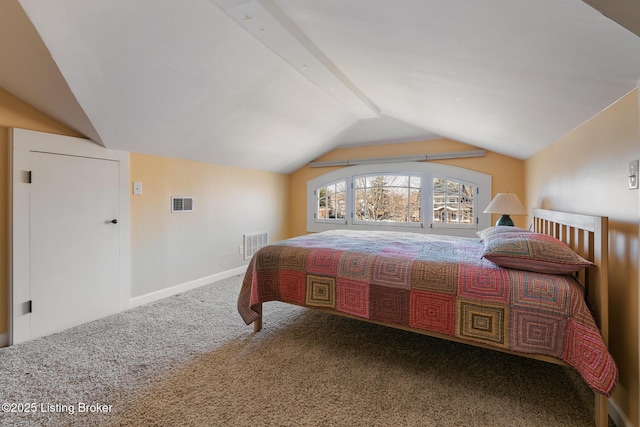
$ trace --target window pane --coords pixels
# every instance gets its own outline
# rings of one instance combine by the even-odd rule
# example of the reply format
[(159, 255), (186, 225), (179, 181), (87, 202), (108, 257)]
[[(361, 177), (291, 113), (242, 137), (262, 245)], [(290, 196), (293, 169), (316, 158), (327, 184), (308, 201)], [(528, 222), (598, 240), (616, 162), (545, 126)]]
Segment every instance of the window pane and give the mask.
[(344, 220), (346, 208), (345, 204), (346, 194), (346, 181), (341, 181), (321, 187), (316, 190), (317, 198), (317, 207), (316, 218), (324, 220)]
[(475, 220), (473, 208), (474, 206), (474, 186), (451, 180), (444, 180), (440, 178), (436, 178), (433, 182), (434, 200), (433, 199), (434, 211), (434, 222), (453, 224), (473, 224)]
[(460, 189), (460, 185), (458, 182), (447, 180), (446, 183), (446, 190), (448, 194), (458, 194)]
[(447, 196), (446, 212), (447, 218), (447, 223), (459, 223), (459, 196), (460, 186), (458, 182), (447, 180), (446, 186)]
[(420, 223), (421, 221), (421, 196), (420, 189), (412, 189), (410, 193), (410, 221)]
[(319, 219), (323, 219), (326, 218), (326, 187), (322, 187), (318, 189), (317, 190), (317, 196), (318, 194), (317, 203), (317, 213), (316, 217)]
[(474, 213), (473, 209), (474, 203), (474, 186), (468, 185), (462, 185), (461, 194), (461, 200), (460, 205), (461, 215), (460, 222), (466, 224), (474, 224)]
[(390, 187), (388, 194), (388, 197), (384, 221), (407, 222), (408, 210), (408, 203), (407, 190), (406, 188)]
[(445, 191), (444, 180), (436, 177), (433, 181), (433, 221), (436, 223), (442, 223), (446, 222), (445, 203)]
[(329, 189), (327, 198), (328, 218), (333, 219), (335, 219), (335, 186), (333, 186)]
[(365, 190), (358, 188), (355, 192), (355, 216), (357, 220), (365, 220), (366, 216), (366, 211), (367, 207)]
[(336, 195), (336, 219), (345, 219), (346, 217), (346, 194), (344, 190), (344, 185), (342, 191), (338, 192)]
[[(317, 192), (318, 198), (319, 200), (323, 200), (326, 196), (326, 187), (322, 187), (318, 189), (317, 188)], [(322, 201), (320, 205), (321, 206), (325, 206), (325, 205)]]
[(407, 176), (394, 176), (392, 177), (391, 177), (389, 185), (407, 188), (409, 185), (408, 186), (409, 181), (409, 177)]
[(421, 222), (420, 204), (420, 178), (407, 175), (389, 175), (360, 176), (355, 178), (355, 219), (361, 221), (374, 221), (403, 223), (414, 222)]

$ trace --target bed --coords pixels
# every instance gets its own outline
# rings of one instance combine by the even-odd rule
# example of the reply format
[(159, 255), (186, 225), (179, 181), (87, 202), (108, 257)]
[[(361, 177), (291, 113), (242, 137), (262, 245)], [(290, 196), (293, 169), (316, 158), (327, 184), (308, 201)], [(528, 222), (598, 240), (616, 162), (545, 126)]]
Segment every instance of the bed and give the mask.
[(573, 367), (595, 392), (595, 425), (608, 426), (608, 400), (617, 382), (618, 370), (607, 348), (608, 332), (607, 282), (608, 230), (607, 218), (533, 209), (533, 231), (510, 227), (491, 227), (478, 233), (478, 238), (470, 238), (403, 232), (385, 232), (338, 230), (296, 237), (260, 249), (250, 261), (238, 299), (238, 311), (247, 324), (254, 323), (255, 333), (262, 328), (262, 303), (276, 300), (330, 312), (340, 315), (410, 331)]

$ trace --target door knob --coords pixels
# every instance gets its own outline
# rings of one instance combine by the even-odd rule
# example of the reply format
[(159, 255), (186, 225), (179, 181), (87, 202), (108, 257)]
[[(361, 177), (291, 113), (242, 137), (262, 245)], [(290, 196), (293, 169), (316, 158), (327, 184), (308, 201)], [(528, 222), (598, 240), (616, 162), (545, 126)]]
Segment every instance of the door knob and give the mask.
[(118, 220), (116, 219), (114, 219), (110, 221), (111, 223), (116, 224), (118, 223)]

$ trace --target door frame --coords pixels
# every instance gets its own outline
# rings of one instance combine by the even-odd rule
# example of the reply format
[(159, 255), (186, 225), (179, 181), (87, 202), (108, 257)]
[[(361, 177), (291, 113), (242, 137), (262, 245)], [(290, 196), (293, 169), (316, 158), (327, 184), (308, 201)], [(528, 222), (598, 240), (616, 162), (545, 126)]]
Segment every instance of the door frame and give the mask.
[(10, 246), (9, 279), (9, 344), (12, 345), (29, 339), (30, 323), (30, 315), (25, 313), (24, 303), (31, 299), (30, 290), (29, 188), (28, 186), (29, 152), (36, 152), (119, 161), (119, 213), (118, 222), (120, 233), (119, 252), (120, 274), (119, 280), (120, 298), (120, 311), (128, 309), (130, 296), (130, 243), (129, 152), (106, 149), (91, 140), (17, 128), (11, 128), (9, 132), (10, 162), (10, 201), (9, 220), (10, 224), (9, 237)]

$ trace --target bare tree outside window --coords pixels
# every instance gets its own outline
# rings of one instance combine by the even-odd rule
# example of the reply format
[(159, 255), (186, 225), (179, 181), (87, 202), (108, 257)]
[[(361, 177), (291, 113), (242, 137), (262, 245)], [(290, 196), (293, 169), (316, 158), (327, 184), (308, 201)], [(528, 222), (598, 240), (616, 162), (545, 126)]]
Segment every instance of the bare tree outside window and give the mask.
[(421, 222), (420, 196), (421, 188), (421, 177), (405, 175), (375, 175), (355, 177), (355, 218), (359, 221), (390, 222), (400, 223)]

